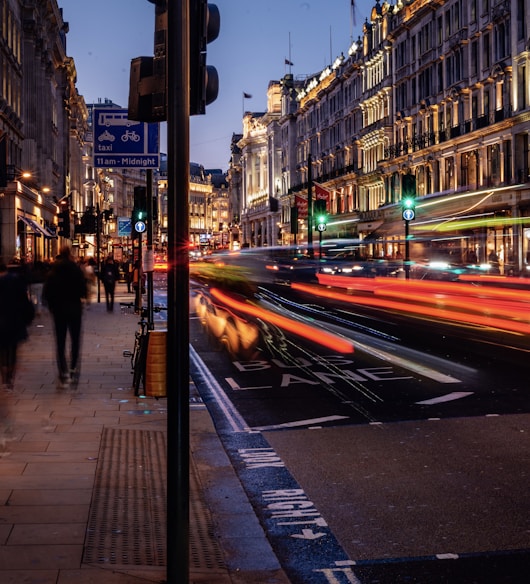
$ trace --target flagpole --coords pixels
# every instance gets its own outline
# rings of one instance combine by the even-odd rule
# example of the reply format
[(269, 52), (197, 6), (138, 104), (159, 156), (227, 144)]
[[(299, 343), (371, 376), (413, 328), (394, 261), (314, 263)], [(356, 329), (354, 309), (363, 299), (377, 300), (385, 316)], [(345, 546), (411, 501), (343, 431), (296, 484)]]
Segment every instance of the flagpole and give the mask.
[(288, 52), (289, 58), (288, 56), (289, 64), (289, 74), (291, 74), (292, 59), (291, 56), (291, 34), (289, 30), (288, 37), (289, 41)]

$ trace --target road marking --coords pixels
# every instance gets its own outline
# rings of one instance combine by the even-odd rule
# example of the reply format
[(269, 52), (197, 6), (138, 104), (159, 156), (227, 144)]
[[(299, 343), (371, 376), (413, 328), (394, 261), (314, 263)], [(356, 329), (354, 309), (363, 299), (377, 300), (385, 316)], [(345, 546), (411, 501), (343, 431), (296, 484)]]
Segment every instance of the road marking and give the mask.
[(234, 432), (244, 432), (248, 431), (248, 425), (225, 393), (222, 388), (212, 375), (205, 364), (190, 343), (189, 348), (190, 361), (196, 368), (204, 383), (208, 386), (210, 391), (215, 396), (217, 404), (221, 409)]
[(262, 386), (242, 387), (232, 378), (225, 378), (225, 379), (232, 389), (232, 390), (237, 391), (247, 390), (268, 389), (272, 389), (273, 387), (272, 385)]
[(291, 537), (296, 538), (311, 540), (317, 539), (321, 537), (323, 537), (327, 534), (321, 532), (315, 533), (313, 530), (309, 529), (303, 529), (301, 534), (291, 534)]
[(346, 416), (342, 416), (336, 415), (326, 417), (303, 420), (293, 422), (289, 422), (275, 425), (254, 427), (253, 426), (252, 430), (256, 431), (262, 431), (278, 429), (294, 427), (298, 427), (311, 425), (319, 423), (339, 420), (349, 418)]
[(415, 372), (418, 374), (431, 379), (440, 383), (461, 383), (461, 380), (433, 369), (412, 361), (389, 353), (380, 349), (376, 349), (360, 342), (356, 341), (356, 346), (358, 349), (375, 356), (382, 360), (389, 361), (404, 368)]
[(427, 400), (416, 402), (416, 404), (421, 405), (432, 405), (436, 404), (455, 400), (463, 398), (473, 394), (475, 392), (453, 392)]

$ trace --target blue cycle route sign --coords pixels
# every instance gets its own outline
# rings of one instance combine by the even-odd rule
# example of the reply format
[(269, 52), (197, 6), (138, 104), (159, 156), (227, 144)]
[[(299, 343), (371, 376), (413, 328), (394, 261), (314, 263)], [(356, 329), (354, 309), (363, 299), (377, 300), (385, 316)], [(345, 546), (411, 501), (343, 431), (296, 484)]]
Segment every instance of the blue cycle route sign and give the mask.
[(94, 167), (99, 168), (158, 168), (160, 164), (159, 143), (159, 125), (155, 123), (146, 123), (128, 119), (128, 110), (121, 108), (94, 108), (93, 113), (94, 143), (93, 153)]

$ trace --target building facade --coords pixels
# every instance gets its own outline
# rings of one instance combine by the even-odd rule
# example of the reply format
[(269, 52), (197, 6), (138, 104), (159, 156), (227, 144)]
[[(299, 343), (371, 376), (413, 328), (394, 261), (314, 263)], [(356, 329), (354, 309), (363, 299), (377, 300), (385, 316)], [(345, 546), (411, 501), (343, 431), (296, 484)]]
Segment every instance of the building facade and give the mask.
[[(299, 213), (298, 233), (293, 233), (292, 208), (307, 200), (309, 183), (317, 182), (329, 191), (327, 238), (344, 237), (362, 239), (370, 256), (385, 258), (403, 257), (406, 233), (401, 209), (405, 183), (411, 176), (416, 198), (416, 219), (409, 224), (412, 259), (448, 258), (458, 263), (471, 258), (484, 263), (491, 254), (498, 256), (503, 273), (525, 273), (530, 262), (530, 187), (529, 166), (530, 98), (530, 3), (526, 0), (451, 0), (440, 2), (415, 0), (395, 3), (376, 2), (358, 40), (328, 68), (300, 83), (288, 76), (280, 81), (280, 113), (270, 101), (267, 114), (244, 114), (240, 169), (244, 195), (242, 209), (243, 239), (251, 245), (269, 245), (308, 241), (308, 219)], [(280, 238), (266, 219), (272, 197), (278, 201)]]
[(67, 57), (65, 39), (67, 27), (55, 0), (36, 2), (28, 0), (0, 0), (0, 30), (1, 34), (0, 53), (2, 77), (0, 119), (0, 256), (4, 262), (19, 261), (32, 261), (53, 257), (57, 249), (56, 225), (57, 201), (64, 200), (69, 188), (68, 174), (71, 119), (82, 122), (82, 104), (75, 102), (75, 68), (71, 59)]

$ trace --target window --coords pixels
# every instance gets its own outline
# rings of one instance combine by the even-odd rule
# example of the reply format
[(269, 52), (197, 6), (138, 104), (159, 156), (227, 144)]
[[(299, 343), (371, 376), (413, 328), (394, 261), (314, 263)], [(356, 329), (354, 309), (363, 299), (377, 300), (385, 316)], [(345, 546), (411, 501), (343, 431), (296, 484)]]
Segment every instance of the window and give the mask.
[(526, 39), (526, 17), (525, 0), (517, 0), (516, 19), (517, 17), (517, 40), (520, 41)]
[(508, 52), (510, 45), (510, 31), (509, 20), (508, 23), (502, 22), (497, 26), (495, 30), (496, 38), (496, 60), (499, 61), (503, 59), (508, 56)]
[(471, 43), (470, 67), (470, 76), (476, 76), (478, 72), (478, 43), (476, 40)]
[(520, 63), (518, 67), (517, 82), (517, 109), (520, 111), (526, 109), (527, 105), (526, 101), (527, 81), (526, 77), (527, 71), (525, 64)]
[(471, 0), (470, 5), (470, 12), (471, 22), (475, 22), (476, 21), (477, 13), (477, 0)]
[(483, 69), (488, 68), (491, 66), (491, 59), (490, 50), (491, 52), (490, 43), (490, 35), (489, 33), (485, 33), (483, 37)]
[(512, 168), (512, 140), (506, 140), (503, 142), (504, 164), (504, 182), (508, 183), (512, 182), (513, 177)]

